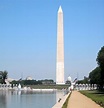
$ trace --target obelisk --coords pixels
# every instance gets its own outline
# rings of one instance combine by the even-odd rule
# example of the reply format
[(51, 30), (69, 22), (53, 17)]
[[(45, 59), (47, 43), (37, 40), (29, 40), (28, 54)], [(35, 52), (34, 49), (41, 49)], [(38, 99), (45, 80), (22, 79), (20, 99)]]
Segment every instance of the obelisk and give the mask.
[(58, 19), (57, 24), (57, 57), (56, 60), (57, 58), (56, 63), (56, 84), (64, 84), (64, 40), (63, 25), (63, 12), (61, 7), (60, 5), (58, 12), (58, 17), (57, 21)]

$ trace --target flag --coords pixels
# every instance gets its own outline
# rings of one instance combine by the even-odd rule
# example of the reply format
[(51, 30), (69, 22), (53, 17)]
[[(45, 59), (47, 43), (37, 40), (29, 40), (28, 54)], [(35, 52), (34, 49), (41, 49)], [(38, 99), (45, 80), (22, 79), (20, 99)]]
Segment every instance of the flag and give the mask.
[(75, 78), (73, 82), (77, 82), (77, 78)]

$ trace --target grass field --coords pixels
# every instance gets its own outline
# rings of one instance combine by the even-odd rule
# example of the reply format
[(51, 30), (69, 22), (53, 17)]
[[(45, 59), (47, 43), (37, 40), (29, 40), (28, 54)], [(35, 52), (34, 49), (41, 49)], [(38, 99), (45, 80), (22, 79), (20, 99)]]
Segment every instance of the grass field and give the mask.
[(66, 89), (70, 86), (68, 85), (27, 85), (30, 87), (36, 89), (58, 89), (63, 90), (61, 89)]
[(80, 91), (80, 92), (90, 98), (98, 104), (102, 106), (104, 108), (104, 92), (96, 91)]

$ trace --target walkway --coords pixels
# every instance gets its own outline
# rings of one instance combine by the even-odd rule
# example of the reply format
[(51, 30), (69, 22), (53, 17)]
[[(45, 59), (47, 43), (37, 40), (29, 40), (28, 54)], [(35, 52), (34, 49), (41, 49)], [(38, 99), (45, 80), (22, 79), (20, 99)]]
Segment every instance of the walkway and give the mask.
[(83, 95), (77, 91), (73, 91), (69, 99), (68, 106), (67, 108), (103, 108), (98, 105), (93, 101), (87, 97)]

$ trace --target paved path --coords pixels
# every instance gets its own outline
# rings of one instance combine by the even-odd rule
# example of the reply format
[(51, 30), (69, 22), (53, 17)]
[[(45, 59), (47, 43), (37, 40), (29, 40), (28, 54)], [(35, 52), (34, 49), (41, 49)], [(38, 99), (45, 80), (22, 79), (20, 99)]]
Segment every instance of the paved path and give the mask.
[(93, 101), (87, 97), (77, 91), (73, 91), (69, 99), (68, 106), (67, 108), (103, 108), (101, 107)]

